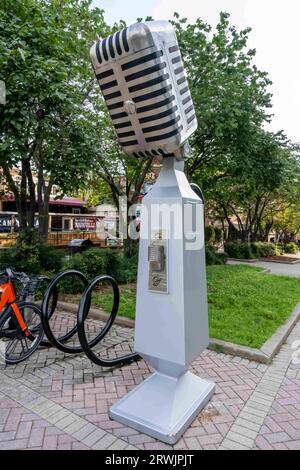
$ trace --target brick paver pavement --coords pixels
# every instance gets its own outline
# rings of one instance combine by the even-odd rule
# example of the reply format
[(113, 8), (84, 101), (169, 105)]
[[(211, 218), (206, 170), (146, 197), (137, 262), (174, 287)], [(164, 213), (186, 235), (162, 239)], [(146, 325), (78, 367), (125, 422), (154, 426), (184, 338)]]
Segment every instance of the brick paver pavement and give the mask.
[[(203, 449), (260, 448), (287, 449), (300, 447), (300, 366), (289, 364), (292, 352), (291, 345), (294, 340), (300, 338), (300, 325), (296, 325), (287, 343), (270, 367), (247, 360), (206, 350), (192, 365), (191, 370), (199, 376), (213, 380), (216, 384), (216, 392), (211, 402), (198, 416), (176, 445), (172, 447), (110, 419), (108, 415), (109, 407), (151, 373), (148, 366), (143, 360), (121, 368), (104, 369), (93, 364), (82, 354), (76, 355), (65, 354), (52, 348), (42, 348), (26, 361), (16, 366), (0, 366), (0, 449), (127, 449)], [(99, 350), (110, 357), (128, 353), (132, 346), (132, 330), (115, 326)], [(72, 314), (65, 313), (55, 317), (57, 328), (70, 328), (74, 321)], [(94, 320), (87, 325), (92, 335), (101, 328), (101, 323)]]

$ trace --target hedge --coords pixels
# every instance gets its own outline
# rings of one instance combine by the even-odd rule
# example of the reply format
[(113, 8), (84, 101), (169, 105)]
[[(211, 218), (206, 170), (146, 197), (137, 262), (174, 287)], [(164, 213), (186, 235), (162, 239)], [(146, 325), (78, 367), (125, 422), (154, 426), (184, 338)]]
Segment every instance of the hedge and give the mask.
[(275, 256), (277, 252), (275, 244), (264, 242), (253, 242), (249, 243), (243, 242), (230, 242), (225, 245), (225, 250), (229, 257), (233, 258), (242, 259), (253, 259), (262, 257)]
[(228, 257), (227, 253), (219, 253), (215, 251), (213, 247), (209, 244), (205, 244), (206, 256), (206, 265), (220, 265), (225, 264), (228, 258)]
[(137, 276), (137, 266), (138, 260), (136, 255), (129, 258), (122, 253), (107, 248), (107, 249), (92, 248), (92, 249), (87, 250), (81, 254), (77, 254), (68, 260), (65, 264), (64, 268), (73, 268), (80, 269), (87, 277), (92, 278), (101, 274), (107, 274), (113, 276), (119, 283), (123, 283), (135, 281)]
[(285, 253), (294, 254), (296, 254), (298, 251), (298, 247), (295, 242), (292, 242), (288, 243), (284, 245), (284, 249)]
[(42, 272), (57, 272), (62, 269), (65, 253), (48, 245), (40, 244), (41, 245), (25, 246), (19, 247), (18, 245), (0, 251), (0, 270), (1, 270), (8, 266), (13, 267), (16, 271), (23, 272), (23, 271), (29, 274), (38, 274)]

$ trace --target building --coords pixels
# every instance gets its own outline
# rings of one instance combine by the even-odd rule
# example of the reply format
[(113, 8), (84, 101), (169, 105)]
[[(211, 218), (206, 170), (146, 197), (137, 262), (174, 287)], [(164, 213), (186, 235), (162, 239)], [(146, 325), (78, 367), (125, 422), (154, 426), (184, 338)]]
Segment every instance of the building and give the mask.
[[(61, 196), (59, 186), (53, 185), (50, 196), (49, 213), (49, 230), (48, 241), (52, 244), (66, 247), (72, 238), (88, 238), (92, 240), (94, 244), (100, 245), (107, 244), (110, 232), (117, 232), (118, 228), (118, 213), (116, 208), (111, 205), (106, 204), (95, 207), (87, 207), (87, 201), (85, 197)], [(8, 189), (0, 170), (0, 246), (9, 246), (15, 242), (19, 226), (17, 214), (17, 209), (14, 195)], [(10, 172), (17, 186), (21, 184), (21, 175), (19, 169), (14, 169)], [(36, 207), (36, 226), (38, 226), (38, 207)], [(37, 176), (33, 175), (34, 182), (37, 183)]]

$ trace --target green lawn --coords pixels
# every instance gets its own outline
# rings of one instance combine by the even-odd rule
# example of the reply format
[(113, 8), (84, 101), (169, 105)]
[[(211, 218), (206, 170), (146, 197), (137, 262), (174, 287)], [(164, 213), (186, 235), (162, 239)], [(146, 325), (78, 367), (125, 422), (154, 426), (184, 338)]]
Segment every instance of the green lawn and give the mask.
[[(272, 275), (264, 272), (259, 268), (251, 266), (239, 265), (227, 265), (223, 266), (207, 266), (210, 336), (216, 338), (248, 346), (259, 348), (289, 316), (296, 304), (300, 299), (300, 279), (283, 276)], [(119, 315), (134, 319), (135, 305), (135, 286), (121, 286), (121, 295)], [(109, 292), (105, 292), (100, 295), (96, 295), (93, 303), (101, 307), (108, 312), (111, 305), (112, 296)]]

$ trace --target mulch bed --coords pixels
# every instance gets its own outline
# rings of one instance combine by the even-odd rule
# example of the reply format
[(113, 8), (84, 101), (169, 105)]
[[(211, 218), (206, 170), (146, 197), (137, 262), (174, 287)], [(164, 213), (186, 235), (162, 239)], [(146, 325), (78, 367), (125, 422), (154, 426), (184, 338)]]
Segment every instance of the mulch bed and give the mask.
[(261, 261), (275, 261), (284, 263), (288, 263), (292, 264), (295, 262), (300, 261), (299, 258), (295, 257), (291, 257), (280, 255), (276, 256), (271, 256), (263, 258), (260, 258)]

